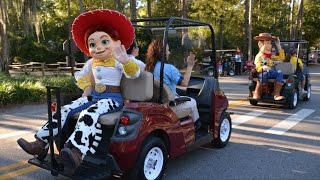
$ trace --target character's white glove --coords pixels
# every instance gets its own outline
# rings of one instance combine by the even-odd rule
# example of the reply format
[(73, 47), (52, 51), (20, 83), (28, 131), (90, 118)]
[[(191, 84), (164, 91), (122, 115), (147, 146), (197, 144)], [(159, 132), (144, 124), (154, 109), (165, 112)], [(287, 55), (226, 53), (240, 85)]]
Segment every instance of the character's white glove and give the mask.
[(118, 45), (114, 47), (113, 50), (112, 54), (116, 60), (120, 62), (122, 64), (127, 64), (129, 62), (129, 58), (128, 56), (125, 48), (124, 45)]
[(270, 69), (270, 67), (265, 65), (263, 67), (262, 65), (263, 71), (268, 72)]

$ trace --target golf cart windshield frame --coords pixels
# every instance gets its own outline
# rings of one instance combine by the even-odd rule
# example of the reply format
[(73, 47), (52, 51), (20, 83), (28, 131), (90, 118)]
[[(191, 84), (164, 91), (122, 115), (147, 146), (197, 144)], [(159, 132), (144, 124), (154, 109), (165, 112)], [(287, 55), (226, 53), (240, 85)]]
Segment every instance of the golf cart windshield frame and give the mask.
[(291, 43), (298, 44), (297, 54), (297, 56), (300, 50), (300, 44), (306, 44), (306, 56), (307, 62), (306, 60), (306, 65), (309, 66), (309, 55), (310, 51), (309, 46), (309, 42), (305, 40), (283, 40), (279, 43)]
[[(209, 28), (211, 32), (211, 42), (212, 52), (210, 56), (211, 60), (211, 62), (210, 62), (215, 70), (214, 73), (214, 78), (218, 79), (218, 76), (216, 64), (216, 57), (215, 48), (216, 50), (215, 39), (214, 30), (211, 24), (199, 21), (184, 18), (176, 17), (163, 17), (159, 18), (153, 18), (135, 19), (130, 21), (132, 22), (134, 27), (139, 28), (145, 28), (150, 30), (150, 31), (155, 28), (163, 28), (164, 30), (163, 49), (161, 61), (160, 76), (160, 91), (158, 103), (163, 103), (163, 74), (165, 59), (166, 46), (168, 39), (169, 30), (176, 28), (191, 27), (198, 27), (205, 26), (209, 27)], [(139, 22), (157, 23), (158, 24), (146, 25), (138, 25)]]

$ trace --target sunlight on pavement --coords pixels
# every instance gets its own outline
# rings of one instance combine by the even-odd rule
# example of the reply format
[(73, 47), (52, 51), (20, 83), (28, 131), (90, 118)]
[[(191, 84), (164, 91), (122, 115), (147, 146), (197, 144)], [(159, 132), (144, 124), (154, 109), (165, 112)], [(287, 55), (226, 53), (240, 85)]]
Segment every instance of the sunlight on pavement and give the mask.
[[(320, 154), (320, 146), (311, 145), (294, 142), (290, 142), (286, 140), (281, 140), (273, 138), (267, 137), (269, 138), (262, 138), (257, 136), (235, 133), (237, 134), (233, 134), (232, 138), (235, 142), (243, 144), (248, 144), (256, 146), (265, 146), (281, 148), (285, 148), (287, 150), (285, 151), (293, 150), (297, 150), (299, 151)], [(286, 136), (290, 137), (294, 134), (295, 137), (300, 138), (306, 138), (306, 135), (297, 134), (291, 133), (286, 134), (281, 136)], [(308, 136), (307, 140), (308, 139), (319, 140), (319, 137), (316, 137)]]

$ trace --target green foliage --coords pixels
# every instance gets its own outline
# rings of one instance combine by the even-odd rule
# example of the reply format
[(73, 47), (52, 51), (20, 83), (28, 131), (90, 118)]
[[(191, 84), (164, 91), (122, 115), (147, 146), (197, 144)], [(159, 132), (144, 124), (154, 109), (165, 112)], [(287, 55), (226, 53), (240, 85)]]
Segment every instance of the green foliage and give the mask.
[(305, 4), (304, 20), (304, 25), (303, 29), (305, 32), (305, 37), (309, 42), (311, 44), (318, 44), (319, 47), (320, 43), (320, 30), (319, 32), (320, 26), (320, 15), (319, 17), (320, 11), (320, 0), (307, 0)]
[(152, 16), (155, 17), (166, 17), (177, 16), (181, 16), (181, 10), (180, 1), (164, 0), (157, 0), (153, 3), (152, 4)]
[(21, 63), (25, 63), (33, 61), (38, 62), (42, 62), (51, 63), (56, 62), (59, 60), (64, 59), (64, 52), (56, 50), (59, 49), (57, 48), (62, 49), (62, 47), (58, 46), (56, 47), (52, 47), (52, 45), (44, 43), (38, 43), (33, 40), (29, 38), (25, 38), (19, 41), (16, 41), (16, 46), (18, 47), (14, 49), (14, 50), (16, 54), (15, 58), (19, 58)]
[[(237, 1), (234, 0), (230, 1), (214, 1), (214, 2), (206, 0), (199, 0), (193, 2), (191, 9), (189, 10), (189, 14), (192, 19), (203, 21), (210, 23), (214, 27), (217, 49), (221, 48), (218, 46), (220, 43), (219, 32), (221, 24), (223, 27), (223, 49), (233, 49), (237, 46), (241, 48), (242, 47), (243, 29), (243, 5)], [(220, 19), (220, 16), (223, 16), (223, 19)]]
[(27, 76), (11, 77), (1, 74), (0, 75), (0, 106), (11, 104), (16, 104), (34, 102), (46, 102), (46, 86), (50, 86), (61, 87), (61, 91), (63, 94), (74, 93), (78, 93), (81, 91), (77, 87), (74, 82), (74, 78), (70, 76), (63, 75), (49, 76), (44, 77), (32, 76)]
[[(11, 61), (16, 59), (22, 62), (37, 61), (51, 63), (64, 60), (65, 53), (62, 48), (62, 43), (68, 38), (69, 32), (68, 33), (69, 25), (80, 13), (79, 1), (70, 1), (71, 5), (71, 18), (68, 17), (68, 5), (66, 0), (51, 0), (29, 1), (36, 4), (36, 11), (30, 7), (25, 7), (29, 4), (22, 1), (11, 1), (7, 0), (10, 8), (8, 8), (8, 28), (10, 57)], [(187, 17), (193, 19), (211, 23), (215, 31), (216, 44), (219, 45), (219, 30), (221, 21), (219, 16), (223, 15), (223, 49), (238, 48), (242, 49), (244, 41), (244, 1), (232, 0), (225, 1), (221, 0), (197, 0), (195, 1), (187, 1)], [(262, 32), (269, 32), (280, 37), (284, 40), (289, 38), (290, 0), (277, 1), (274, 0), (270, 1), (252, 1), (252, 37)], [(314, 45), (320, 42), (320, 15), (320, 0), (305, 0), (304, 7), (303, 27), (302, 28), (305, 33), (304, 38)], [(162, 0), (151, 1), (151, 13), (153, 17), (167, 17), (176, 16), (181, 17), (181, 1)], [(116, 1), (110, 0), (82, 0), (84, 11), (106, 8), (111, 9), (116, 9)], [(137, 1), (137, 17), (146, 17), (147, 13), (147, 5), (146, 0)], [(137, 40), (141, 42), (142, 52), (144, 52), (151, 37), (137, 32)], [(119, 8), (130, 18), (130, 0), (122, 0)], [(294, 14), (294, 19), (296, 19), (298, 6), (296, 2)], [(82, 62), (84, 57), (77, 54), (77, 61)], [(38, 31), (39, 39), (36, 34), (36, 24), (40, 24)], [(33, 10), (29, 17), (25, 13)]]

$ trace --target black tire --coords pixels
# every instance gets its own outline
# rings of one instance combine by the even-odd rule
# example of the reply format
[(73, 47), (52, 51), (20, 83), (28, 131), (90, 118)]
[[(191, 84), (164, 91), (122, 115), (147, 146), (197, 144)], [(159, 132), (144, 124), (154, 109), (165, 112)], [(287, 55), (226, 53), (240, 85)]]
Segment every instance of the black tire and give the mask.
[(252, 100), (250, 99), (249, 101), (251, 105), (252, 105), (256, 106), (258, 103), (258, 101), (256, 100)]
[(295, 89), (293, 89), (290, 99), (288, 103), (288, 107), (291, 109), (295, 109), (298, 103), (299, 96), (297, 90)]
[(305, 101), (309, 101), (311, 96), (311, 85), (309, 85), (307, 89), (307, 93), (306, 97), (303, 97), (304, 102)]
[(213, 69), (208, 69), (207, 74), (207, 75), (211, 77), (215, 74), (214, 73)]
[[(162, 140), (156, 137), (149, 137), (143, 144), (141, 150), (139, 154), (137, 162), (134, 169), (130, 172), (129, 179), (140, 180), (149, 180), (153, 179), (157, 180), (161, 179), (164, 174), (165, 169), (167, 164), (167, 149), (165, 145)], [(155, 162), (148, 162), (152, 164), (151, 165), (144, 161), (148, 160), (147, 159), (149, 155), (149, 161), (154, 161), (155, 159)], [(151, 154), (155, 158), (150, 158)], [(148, 166), (154, 166), (152, 167), (146, 167)], [(144, 174), (147, 173), (147, 176)], [(156, 171), (154, 172), (151, 171)]]
[(229, 113), (225, 112), (224, 111), (221, 115), (220, 120), (218, 132), (218, 138), (214, 139), (212, 142), (213, 146), (217, 148), (221, 148), (225, 147), (228, 143), (231, 135), (232, 127), (231, 117), (230, 117)]

